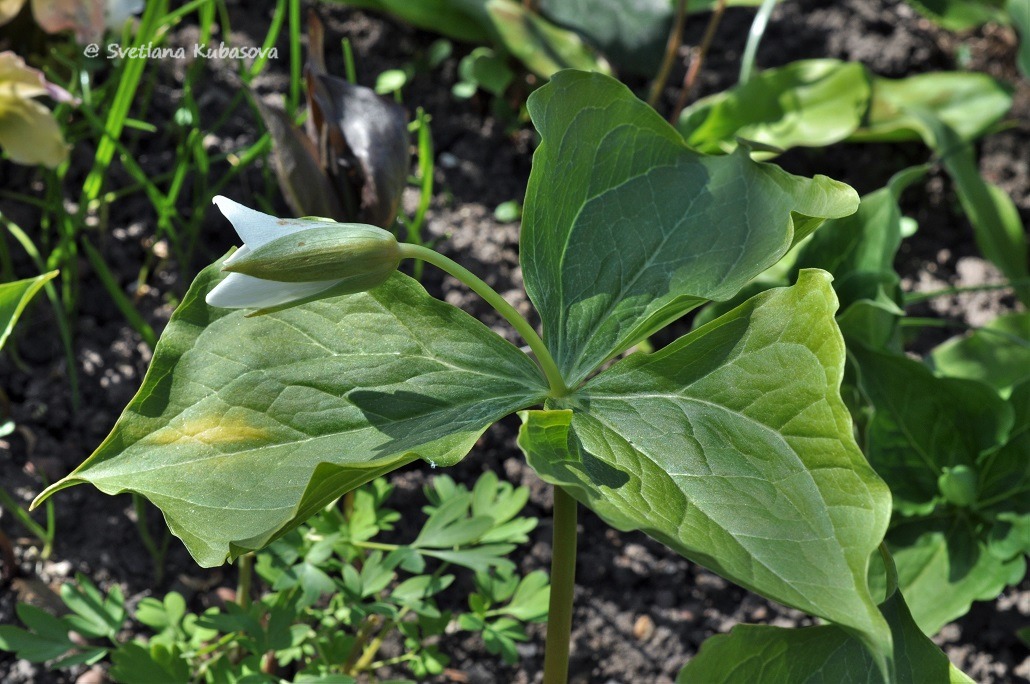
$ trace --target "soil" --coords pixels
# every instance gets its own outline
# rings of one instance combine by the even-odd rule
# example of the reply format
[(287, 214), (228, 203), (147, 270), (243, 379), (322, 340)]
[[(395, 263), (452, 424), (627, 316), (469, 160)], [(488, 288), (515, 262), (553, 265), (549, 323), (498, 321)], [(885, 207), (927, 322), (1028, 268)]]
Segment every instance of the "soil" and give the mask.
[[(571, 670), (573, 682), (669, 682), (705, 639), (743, 621), (795, 627), (812, 623), (809, 617), (756, 596), (687, 561), (642, 534), (615, 532), (582, 507)], [(139, 384), (151, 356), (148, 348), (123, 320), (86, 260), (81, 261), (74, 353), (82, 400), (75, 407), (53, 317), (47, 305), (30, 308), (0, 363), (0, 383), (18, 430), (0, 441), (0, 483), (25, 504), (44, 486), (80, 463), (105, 436)], [(765, 68), (802, 58), (829, 57), (862, 61), (879, 74), (895, 77), (956, 67), (956, 55), (968, 54), (969, 66), (1018, 83), (1013, 126), (988, 138), (980, 147), (982, 172), (1013, 196), (1025, 224), (1030, 225), (1030, 85), (1015, 74), (1012, 33), (993, 26), (955, 36), (934, 27), (904, 3), (890, 0), (790, 1), (776, 9), (757, 60)], [(405, 91), (407, 107), (423, 106), (431, 115), (437, 154), (436, 189), (426, 231), (439, 249), (482, 276), (523, 312), (529, 313), (517, 260), (518, 224), (497, 222), (492, 212), (499, 203), (524, 197), (535, 136), (527, 126), (496, 118), (486, 99), (458, 100), (450, 94), (460, 56), (471, 48), (456, 44), (454, 55), (432, 73), (418, 73)], [(107, 497), (84, 485), (56, 496), (57, 536), (54, 552), (46, 562), (9, 513), (0, 518), (0, 529), (13, 540), (14, 566), (0, 559), (0, 623), (13, 623), (18, 599), (52, 605), (59, 584), (80, 571), (104, 587), (120, 584), (131, 602), (175, 588), (200, 608), (220, 586), (233, 587), (232, 568), (201, 570), (174, 539), (165, 562), (165, 580), (156, 585), (128, 496)], [(139, 195), (131, 195), (106, 206), (107, 230), (90, 236), (149, 323), (159, 332), (195, 273), (237, 240), (230, 226), (210, 207), (204, 217), (203, 243), (191, 263), (175, 263), (158, 240), (152, 207)], [(995, 282), (1001, 276), (979, 256), (946, 176), (934, 170), (927, 183), (904, 194), (903, 210), (919, 222), (920, 232), (905, 242), (897, 264), (907, 290)], [(961, 620), (945, 627), (937, 639), (957, 666), (980, 682), (1030, 682), (1030, 652), (1014, 633), (1030, 621), (1030, 586), (1022, 584), (990, 602), (979, 603)], [(525, 465), (514, 443), (518, 420), (509, 418), (491, 427), (472, 453), (448, 473), (464, 482), (489, 469), (532, 489), (528, 513), (542, 519), (531, 541), (514, 556), (523, 572), (547, 567), (550, 555), (550, 492)], [(331, 46), (345, 35), (354, 44), (360, 82), (370, 86), (379, 72), (408, 63), (437, 37), (378, 16), (329, 4), (320, 7)], [(841, 145), (815, 151), (797, 150), (779, 160), (792, 173), (826, 173), (865, 193), (879, 188), (897, 170), (930, 158), (922, 145)], [(542, 666), (542, 627), (533, 627), (518, 667), (504, 667), (475, 638), (446, 640), (440, 647), (453, 658), (447, 682), (538, 682)], [(702, 74), (699, 96), (733, 85), (753, 10), (728, 9)], [(1006, 294), (981, 293), (934, 300), (913, 313), (978, 325), (1017, 306)], [(149, 120), (161, 127), (180, 105), (185, 65), (169, 60), (153, 64)], [(214, 59), (204, 66), (199, 92), (205, 124), (217, 118), (240, 86), (233, 64)], [(271, 18), (272, 2), (227, 2), (236, 44), (260, 45)], [(498, 317), (454, 281), (428, 270), (424, 281), (432, 293), (467, 310), (510, 339), (515, 338)], [(57, 673), (0, 653), (0, 681), (13, 684), (75, 681), (85, 668)], [(249, 110), (241, 107), (207, 144), (209, 150), (237, 149), (257, 139), (261, 128)], [(143, 169), (155, 175), (168, 169), (171, 151), (166, 134), (131, 133), (131, 144)], [(222, 193), (249, 204), (255, 195), (277, 196), (260, 164), (243, 172)], [(255, 84), (262, 96), (281, 91), (288, 80), (288, 46), (283, 38), (277, 45), (281, 56)], [(4, 187), (38, 194), (43, 177), (35, 170), (0, 162)], [(2, 198), (0, 212), (23, 227), (37, 226), (39, 214), (30, 206)], [(419, 490), (431, 471), (416, 465), (390, 476), (402, 494)], [(92, 149), (77, 148), (64, 186), (77, 188), (92, 164)], [(193, 45), (198, 31), (187, 22), (170, 35), (171, 44)], [(696, 45), (705, 29), (705, 15), (688, 21), (685, 44)], [(949, 333), (932, 328), (914, 342), (923, 352)], [(419, 496), (394, 496), (393, 508), (417, 510)], [(108, 189), (130, 182), (116, 163), (109, 176)], [(144, 287), (136, 285), (141, 262), (154, 265)], [(150, 530), (160, 537), (160, 517), (151, 509)], [(329, 69), (342, 74), (341, 59), (331, 54)], [(418, 193), (410, 189), (404, 203), (411, 210)], [(22, 278), (33, 272), (14, 255)], [(670, 108), (676, 94), (670, 86), (664, 106)], [(286, 204), (276, 198), (275, 210), (288, 215)], [(682, 80), (681, 65), (668, 82)], [(641, 94), (646, 82), (629, 82)]]

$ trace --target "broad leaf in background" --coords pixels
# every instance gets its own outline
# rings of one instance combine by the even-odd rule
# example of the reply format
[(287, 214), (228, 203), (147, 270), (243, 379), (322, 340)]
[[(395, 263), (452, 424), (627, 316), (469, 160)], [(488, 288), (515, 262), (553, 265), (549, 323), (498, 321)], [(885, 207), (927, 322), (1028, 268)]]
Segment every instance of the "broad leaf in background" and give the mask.
[(486, 7), (495, 32), (504, 48), (523, 63), (531, 72), (546, 78), (561, 70), (570, 68), (607, 73), (612, 72), (607, 62), (595, 54), (593, 50), (582, 41), (578, 34), (558, 27), (514, 0), (487, 0)]
[(949, 125), (929, 111), (913, 107), (906, 110), (921, 122), (925, 141), (940, 157), (944, 167), (953, 181), (963, 210), (973, 227), (975, 239), (981, 252), (1009, 278), (1018, 297), (1024, 304), (1030, 306), (1030, 250), (1019, 212), (1011, 198), (1000, 188), (986, 181), (980, 174), (971, 144), (963, 139)]
[[(740, 682), (831, 682), (835, 684), (879, 684), (884, 681), (877, 671), (871, 655), (857, 638), (835, 625), (827, 625), (793, 629), (768, 626), (738, 625), (725, 635), (717, 635), (705, 641), (698, 652), (678, 674), (678, 684), (736, 684)], [(890, 626), (896, 655), (893, 684), (922, 684), (932, 682), (946, 684), (973, 684), (973, 680), (951, 665), (947, 657), (916, 625), (901, 592), (895, 591), (878, 607)]]
[(1004, 396), (1008, 396), (1013, 386), (1030, 378), (1030, 313), (1022, 312), (1001, 316), (968, 336), (952, 338), (932, 350), (930, 357), (934, 369), (937, 373), (951, 377), (979, 380), (995, 388)]
[(1006, 16), (1002, 8), (1005, 0), (906, 0), (914, 7), (923, 14), (946, 29), (953, 31), (959, 31), (974, 28), (988, 22), (1006, 23)]
[(416, 3), (409, 0), (338, 0), (341, 4), (374, 10), (392, 15), (417, 27), (435, 32), (461, 41), (485, 43), (490, 41), (492, 37), (485, 9), (485, 0), (420, 0)]
[(690, 150), (671, 126), (620, 83), (603, 75), (565, 71), (529, 97), (528, 108), (542, 139), (535, 155), (524, 207), (520, 252), (527, 292), (541, 314), (546, 343), (570, 386), (574, 386), (607, 359), (708, 300), (731, 298), (746, 282), (779, 260), (794, 243), (815, 229), (824, 218), (848, 215), (858, 207), (853, 189), (823, 176), (808, 179), (790, 175), (777, 167), (753, 162), (744, 151), (724, 157), (704, 157)]
[[(968, 519), (952, 515), (939, 520), (920, 517), (904, 521), (888, 534), (888, 543), (898, 568), (899, 583), (906, 595), (915, 621), (925, 634), (933, 636), (945, 625), (967, 613), (974, 601), (994, 600), (1008, 586), (1018, 584), (1025, 574), (1026, 564), (1022, 555), (998, 557), (981, 538)], [(882, 586), (883, 579), (875, 574), (871, 579), (871, 586)]]
[(1017, 64), (1024, 77), (1030, 80), (1030, 3), (1025, 0), (1009, 0), (1006, 4), (1006, 10), (1013, 25), (1019, 35), (1019, 51), (1017, 57)]
[[(849, 63), (831, 59), (796, 61), (783, 67), (760, 72), (745, 84), (700, 100), (683, 111), (676, 127), (690, 146), (706, 153), (721, 153), (735, 149), (737, 137), (784, 150), (797, 146), (822, 147), (845, 139), (858, 128), (869, 106), (871, 77), (860, 63)], [(764, 151), (754, 153), (755, 158), (770, 158), (774, 153)]]
[(687, 557), (752, 590), (851, 629), (882, 658), (889, 658), (890, 636), (865, 583), (870, 556), (881, 540), (890, 515), (890, 492), (865, 461), (854, 440), (850, 418), (838, 393), (845, 359), (844, 343), (833, 321), (836, 299), (825, 271), (804, 271), (794, 287), (767, 292), (652, 355), (635, 354), (615, 365), (566, 398), (547, 401), (547, 410), (523, 412), (519, 443), (532, 467), (547, 481), (562, 487), (618, 529), (640, 529)]
[(1017, 385), (1007, 403), (988, 385), (971, 380), (935, 377), (927, 367), (905, 356), (880, 353), (855, 344), (848, 348), (860, 367), (860, 385), (874, 407), (867, 438), (869, 460), (890, 486), (897, 514), (887, 539), (898, 566), (899, 580), (917, 622), (926, 633), (933, 634), (944, 624), (966, 613), (972, 601), (993, 598), (1007, 585), (1020, 581), (1025, 571), (1024, 555), (1030, 552), (1030, 459), (1030, 381)]
[(857, 212), (850, 216), (830, 220), (802, 246), (796, 260), (791, 280), (801, 268), (822, 268), (834, 275), (834, 288), (840, 300), (840, 312), (837, 318), (846, 339), (857, 338), (873, 348), (897, 346), (897, 319), (904, 314), (899, 280), (893, 266), (903, 235), (903, 218), (898, 202), (901, 193), (909, 186), (925, 177), (926, 167), (920, 166), (898, 172), (888, 182), (887, 186), (863, 197)]
[(520, 59), (527, 69), (544, 78), (548, 78), (559, 69), (574, 68), (609, 73), (610, 69), (606, 61), (595, 54), (575, 32), (561, 28), (543, 16), (528, 10), (515, 0), (433, 0), (413, 2), (409, 0), (337, 0), (344, 4), (382, 11), (415, 25), (459, 40), (491, 44)]
[(623, 0), (539, 0), (540, 11), (557, 24), (581, 34), (620, 70), (640, 76), (652, 77), (658, 69), (673, 20), (673, 7), (670, 0), (638, 0), (628, 3)]
[(56, 270), (35, 277), (7, 283), (0, 284), (0, 349), (2, 349), (16, 322), (33, 296), (49, 281), (59, 275)]
[(940, 496), (938, 480), (944, 469), (960, 466), (973, 468), (982, 453), (1004, 442), (1013, 422), (1013, 411), (990, 387), (974, 381), (935, 377), (925, 365), (901, 355), (884, 353), (856, 344), (849, 347), (861, 370), (861, 385), (876, 411), (868, 436), (868, 456), (871, 464), (890, 486), (896, 510), (903, 514), (927, 513), (936, 505)]
[(906, 110), (910, 107), (920, 107), (953, 128), (957, 135), (966, 141), (981, 137), (1008, 112), (1012, 105), (1011, 88), (984, 73), (956, 72), (935, 72), (898, 79), (891, 79), (877, 76), (872, 78), (872, 98), (867, 118), (862, 127), (851, 135), (849, 140), (857, 142), (888, 142), (925, 139), (925, 126)]
[(399, 273), (371, 292), (328, 299), (257, 318), (207, 306), (203, 299), (220, 278), (220, 261), (201, 272), (167, 326), (142, 386), (106, 440), (86, 462), (39, 497), (77, 483), (90, 482), (106, 493), (138, 491), (163, 510), (167, 523), (201, 565), (210, 566), (269, 543), (347, 491), (415, 459), (446, 465), (461, 460), (488, 425), (517, 409), (540, 402), (548, 389), (531, 360), (470, 316), (429, 296), (417, 283)]

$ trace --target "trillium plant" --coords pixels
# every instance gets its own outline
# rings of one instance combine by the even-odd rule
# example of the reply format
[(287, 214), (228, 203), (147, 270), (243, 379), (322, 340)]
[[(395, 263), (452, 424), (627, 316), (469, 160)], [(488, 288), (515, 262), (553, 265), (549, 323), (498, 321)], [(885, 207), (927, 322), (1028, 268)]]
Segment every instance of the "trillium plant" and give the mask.
[[(583, 504), (619, 530), (638, 530), (754, 592), (819, 617), (823, 624), (798, 630), (746, 625), (710, 640), (681, 673), (681, 681), (968, 681), (916, 627), (897, 588), (891, 557), (882, 543), (891, 513), (891, 494), (857, 447), (851, 419), (839, 392), (846, 358), (830, 275), (817, 269), (802, 270), (792, 286), (765, 291), (653, 354), (631, 350), (700, 305), (730, 299), (827, 220), (855, 213), (859, 198), (850, 187), (825, 177), (803, 178), (752, 159), (745, 145), (726, 156), (705, 156), (690, 149), (679, 133), (617, 81), (601, 74), (563, 71), (531, 96), (527, 105), (540, 137), (525, 200), (520, 251), (525, 287), (541, 323), (542, 334), (478, 277), (434, 250), (402, 243), (381, 228), (316, 219), (278, 220), (221, 197), (215, 200), (245, 244), (199, 274), (163, 333), (142, 387), (94, 455), (37, 499), (85, 481), (108, 493), (137, 492), (154, 503), (200, 565), (213, 566), (268, 545), (361, 484), (417, 460), (442, 468), (463, 459), (489, 425), (516, 411), (522, 421), (518, 443), (529, 464), (554, 490), (554, 534), (544, 682), (566, 681), (575, 567), (577, 506)], [(528, 354), (459, 309), (433, 298), (397, 266), (412, 258), (446, 270), (485, 299), (528, 344)], [(867, 579), (872, 571), (888, 581), (874, 594)]]

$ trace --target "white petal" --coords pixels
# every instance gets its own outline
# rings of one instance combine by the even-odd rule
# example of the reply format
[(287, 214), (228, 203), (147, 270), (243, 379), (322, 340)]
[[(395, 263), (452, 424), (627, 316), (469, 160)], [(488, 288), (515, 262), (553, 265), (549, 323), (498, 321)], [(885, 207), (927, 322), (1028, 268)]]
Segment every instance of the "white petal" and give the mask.
[(232, 263), (237, 260), (250, 253), (252, 250), (249, 246), (245, 245), (236, 250), (234, 253), (224, 260), (223, 265), (227, 265)]
[(231, 273), (207, 294), (206, 301), (210, 306), (225, 308), (252, 308), (256, 309), (272, 307), (298, 300), (320, 292), (337, 284), (339, 280), (316, 281), (297, 283), (280, 282), (261, 279), (238, 273)]
[(255, 249), (276, 238), (305, 229), (310, 229), (313, 224), (309, 221), (282, 219), (262, 213), (246, 207), (224, 196), (215, 196), (212, 201), (232, 224), (238, 234), (246, 246)]

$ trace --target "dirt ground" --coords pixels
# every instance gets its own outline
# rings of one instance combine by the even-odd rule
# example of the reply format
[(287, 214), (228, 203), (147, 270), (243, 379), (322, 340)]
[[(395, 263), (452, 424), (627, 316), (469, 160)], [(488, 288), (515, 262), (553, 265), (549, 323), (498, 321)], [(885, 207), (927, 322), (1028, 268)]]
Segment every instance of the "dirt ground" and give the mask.
[[(639, 533), (617, 533), (582, 507), (571, 671), (573, 681), (605, 683), (669, 682), (705, 639), (743, 621), (784, 626), (810, 625), (811, 618), (756, 596), (687, 561)], [(149, 350), (125, 323), (84, 259), (75, 348), (81, 384), (81, 407), (73, 411), (63, 356), (48, 306), (33, 307), (12, 342), (18, 355), (0, 358), (0, 382), (19, 430), (0, 441), (0, 483), (26, 504), (42, 487), (40, 474), (57, 479), (83, 460), (103, 439), (137, 387), (149, 360)], [(436, 192), (426, 229), (438, 248), (478, 274), (524, 312), (529, 312), (517, 260), (518, 223), (499, 223), (492, 214), (497, 204), (524, 196), (535, 136), (525, 125), (514, 130), (492, 116), (486, 99), (458, 100), (450, 94), (460, 56), (471, 48), (456, 44), (455, 54), (433, 73), (419, 74), (405, 91), (405, 105), (429, 111), (437, 153)], [(149, 556), (138, 538), (129, 496), (108, 497), (85, 485), (57, 495), (57, 544), (50, 561), (39, 562), (37, 549), (7, 514), (0, 526), (14, 542), (15, 568), (0, 564), (0, 623), (15, 623), (14, 606), (19, 599), (47, 600), (47, 592), (80, 571), (104, 586), (119, 582), (131, 603), (176, 588), (201, 609), (218, 586), (233, 586), (232, 568), (201, 570), (173, 539), (164, 584), (153, 585)], [(862, 61), (877, 73), (893, 77), (955, 67), (960, 45), (969, 47), (969, 67), (1016, 81), (1011, 33), (991, 27), (958, 36), (938, 30), (902, 2), (890, 0), (790, 1), (777, 8), (759, 54), (758, 65), (771, 68), (801, 58), (830, 57)], [(148, 321), (159, 331), (171, 313), (165, 296), (183, 294), (193, 274), (237, 241), (231, 227), (212, 206), (205, 216), (203, 244), (193, 264), (160, 260), (144, 293), (132, 291), (141, 261), (154, 253), (155, 216), (143, 197), (133, 196), (110, 205), (108, 231), (94, 239)], [(1001, 278), (977, 253), (968, 223), (957, 214), (955, 193), (944, 175), (936, 170), (925, 184), (904, 194), (903, 210), (920, 223), (920, 231), (904, 244), (897, 265), (908, 290), (979, 284)], [(954, 663), (981, 683), (1030, 682), (1030, 652), (1014, 633), (1030, 622), (1030, 586), (1023, 584), (991, 602), (975, 604), (969, 615), (945, 628), (937, 639)], [(532, 489), (528, 513), (542, 518), (532, 540), (515, 555), (522, 572), (549, 566), (551, 494), (524, 463), (515, 445), (517, 419), (509, 418), (492, 427), (469, 456), (448, 474), (465, 482), (490, 469)], [(368, 13), (322, 5), (330, 46), (346, 35), (356, 47), (359, 81), (370, 86), (380, 71), (402, 65), (433, 42), (435, 37)], [(790, 172), (827, 174), (865, 193), (883, 186), (894, 171), (930, 158), (922, 145), (839, 145), (822, 150), (796, 150), (779, 160)], [(1012, 195), (1026, 224), (1030, 224), (1030, 84), (1022, 80), (1016, 93), (1015, 125), (981, 143), (981, 167), (986, 177)], [(534, 627), (518, 667), (505, 667), (475, 639), (445, 641), (440, 647), (453, 658), (451, 667), (472, 683), (541, 681), (543, 628)], [(700, 82), (699, 96), (733, 84), (752, 11), (728, 9)], [(914, 312), (980, 325), (1016, 304), (1005, 294), (983, 293), (938, 299)], [(211, 61), (198, 88), (205, 112), (215, 120), (240, 85), (231, 64)], [(181, 96), (183, 64), (155, 64), (150, 120), (170, 119)], [(432, 293), (469, 311), (514, 340), (500, 319), (456, 282), (427, 269), (425, 283)], [(267, 30), (273, 3), (229, 2), (235, 41), (257, 46)], [(0, 681), (15, 684), (75, 681), (81, 671), (56, 672), (1, 654)], [(257, 139), (261, 127), (244, 108), (209, 144), (210, 149), (234, 149)], [(132, 133), (139, 163), (149, 172), (159, 173), (168, 164), (167, 141), (160, 134)], [(261, 170), (253, 167), (222, 193), (246, 203), (267, 186)], [(35, 170), (0, 162), (2, 185), (25, 190), (39, 186)], [(400, 492), (418, 493), (430, 470), (416, 465), (390, 476)], [(282, 58), (257, 83), (261, 94), (275, 93), (287, 82), (288, 60)], [(34, 208), (0, 199), (0, 211), (29, 229), (39, 220)], [(73, 188), (90, 169), (92, 150), (75, 149), (67, 186)], [(172, 44), (193, 45), (197, 28), (185, 24), (171, 36)], [(935, 328), (920, 335), (916, 347), (925, 350), (948, 334)], [(706, 18), (689, 20), (686, 44), (699, 42)], [(394, 496), (392, 507), (416, 512), (420, 496)], [(129, 181), (116, 166), (109, 177), (109, 188)], [(343, 73), (339, 55), (330, 55), (330, 69)], [(418, 192), (410, 188), (404, 202), (412, 210)], [(641, 94), (646, 82), (629, 82)]]

